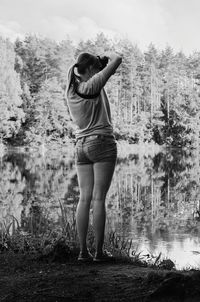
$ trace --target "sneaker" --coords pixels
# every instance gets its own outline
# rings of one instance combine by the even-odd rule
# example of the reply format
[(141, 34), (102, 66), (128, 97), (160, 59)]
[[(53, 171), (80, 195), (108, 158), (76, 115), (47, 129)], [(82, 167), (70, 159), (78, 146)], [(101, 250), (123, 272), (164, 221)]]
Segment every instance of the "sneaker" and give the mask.
[(78, 261), (81, 262), (92, 262), (93, 260), (93, 255), (88, 251), (89, 252), (85, 253), (80, 252), (78, 257)]
[(97, 253), (93, 259), (93, 261), (99, 263), (110, 262), (114, 262), (115, 260), (115, 259), (111, 253), (106, 250), (105, 249), (101, 255), (97, 255)]

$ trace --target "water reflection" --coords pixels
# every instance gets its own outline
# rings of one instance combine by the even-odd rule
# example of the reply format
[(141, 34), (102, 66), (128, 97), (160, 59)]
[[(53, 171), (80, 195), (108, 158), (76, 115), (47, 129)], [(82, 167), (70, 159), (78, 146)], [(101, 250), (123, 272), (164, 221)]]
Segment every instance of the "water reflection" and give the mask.
[[(157, 255), (161, 252), (165, 256), (175, 261), (177, 268), (190, 267), (200, 267), (200, 218), (199, 161), (198, 154), (176, 150), (170, 150), (158, 154), (153, 158), (146, 156), (132, 155), (129, 160), (125, 160), (117, 165), (107, 201), (108, 208), (107, 231), (112, 230), (125, 237), (133, 239), (134, 247), (145, 254), (149, 253)], [(6, 228), (12, 233), (12, 228), (19, 227), (25, 232), (30, 232), (34, 234), (49, 232), (54, 228), (58, 228), (68, 221), (74, 224), (74, 214), (79, 194), (77, 183), (77, 177), (73, 159), (60, 154), (56, 156), (28, 153), (24, 154), (12, 151), (5, 154), (0, 163), (0, 225), (1, 229)]]

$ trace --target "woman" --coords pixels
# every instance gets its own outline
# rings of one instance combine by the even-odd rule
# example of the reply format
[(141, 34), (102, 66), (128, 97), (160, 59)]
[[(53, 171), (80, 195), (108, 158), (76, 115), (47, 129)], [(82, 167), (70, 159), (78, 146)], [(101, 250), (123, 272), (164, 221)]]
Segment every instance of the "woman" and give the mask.
[[(101, 58), (88, 53), (83, 53), (79, 55), (76, 63), (69, 69), (68, 76), (67, 101), (71, 117), (77, 126), (76, 135), (75, 158), (80, 192), (80, 196), (76, 212), (76, 219), (77, 229), (80, 245), (80, 253), (78, 259), (80, 261), (88, 261), (92, 260), (99, 262), (110, 260), (112, 255), (103, 250), (105, 223), (106, 217), (105, 203), (106, 195), (109, 189), (115, 166), (117, 154), (117, 148), (112, 126), (110, 108), (107, 96), (104, 87), (110, 76), (114, 74), (116, 70), (122, 61), (122, 59), (119, 55), (113, 54), (108, 57)], [(87, 233), (88, 229), (90, 206), (92, 200), (93, 202), (93, 223), (95, 238), (95, 246), (96, 250), (94, 259), (88, 250), (87, 245)]]

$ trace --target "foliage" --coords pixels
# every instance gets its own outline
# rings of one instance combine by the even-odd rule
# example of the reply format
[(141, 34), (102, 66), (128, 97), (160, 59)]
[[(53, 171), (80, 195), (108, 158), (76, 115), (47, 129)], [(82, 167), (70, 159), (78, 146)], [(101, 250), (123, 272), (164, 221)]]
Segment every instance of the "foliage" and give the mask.
[(60, 137), (69, 136), (72, 131), (73, 127), (70, 122), (69, 113), (65, 105), (64, 100), (63, 91), (60, 84), (58, 82), (57, 78), (52, 78), (48, 80), (45, 80), (40, 89), (35, 99), (34, 105), (35, 109), (35, 123), (34, 127), (27, 132), (27, 138), (29, 141), (36, 140), (41, 143), (45, 143), (50, 140), (54, 139), (58, 139)]
[(98, 55), (113, 51), (123, 56), (122, 63), (113, 76), (109, 80), (106, 86), (111, 105), (113, 126), (117, 137), (125, 139), (133, 143), (154, 141), (159, 144), (163, 144), (182, 147), (198, 147), (200, 126), (199, 119), (199, 101), (200, 93), (199, 88), (200, 70), (199, 51), (187, 56), (182, 51), (176, 52), (169, 46), (162, 50), (158, 50), (152, 42), (144, 53), (127, 39), (120, 39), (112, 40), (106, 37), (103, 33), (99, 33), (94, 40), (81, 41), (76, 47), (69, 38), (59, 43), (33, 35), (27, 35), (24, 40), (17, 39), (14, 45), (10, 42), (0, 39), (1, 62), (0, 71), (1, 82), (0, 89), (0, 104), (1, 137), (11, 143), (20, 142), (28, 144), (33, 143), (39, 144), (41, 140), (47, 142), (54, 140), (60, 140), (63, 136), (74, 137), (74, 126), (70, 119), (68, 110), (64, 106), (64, 93), (66, 86), (68, 68), (74, 63), (78, 55), (82, 52), (89, 52)]
[(12, 43), (7, 40), (0, 39), (0, 139), (7, 139), (15, 136), (18, 132), (24, 119), (24, 113), (21, 107), (22, 103), (21, 95), (20, 80), (18, 75), (14, 69), (15, 57), (14, 47), (13, 47)]

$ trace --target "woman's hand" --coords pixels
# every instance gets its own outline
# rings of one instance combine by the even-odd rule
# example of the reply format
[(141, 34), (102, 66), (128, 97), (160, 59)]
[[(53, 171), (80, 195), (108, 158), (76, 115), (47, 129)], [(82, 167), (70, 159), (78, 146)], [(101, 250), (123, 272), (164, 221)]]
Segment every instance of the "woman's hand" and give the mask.
[(110, 77), (111, 76), (113, 75), (120, 64), (121, 64), (122, 60), (122, 56), (119, 55), (115, 53), (110, 53), (108, 57), (108, 55), (107, 53), (103, 55), (105, 56), (106, 55), (109, 59), (108, 63), (105, 68), (101, 71), (103, 73), (104, 77), (104, 86), (105, 84)]
[(122, 55), (117, 53), (109, 52), (105, 52), (101, 57), (105, 56), (108, 57), (109, 60), (114, 60), (118, 58), (121, 58), (122, 60)]

